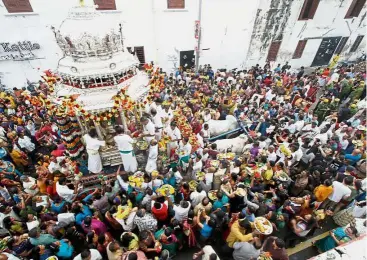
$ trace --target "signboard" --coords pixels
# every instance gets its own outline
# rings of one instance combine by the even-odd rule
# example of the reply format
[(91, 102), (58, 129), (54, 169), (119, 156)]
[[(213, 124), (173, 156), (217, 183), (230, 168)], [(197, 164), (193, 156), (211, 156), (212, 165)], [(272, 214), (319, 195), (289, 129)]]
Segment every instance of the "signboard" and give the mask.
[(33, 43), (29, 41), (25, 41), (21, 42), (20, 41), (16, 43), (2, 42), (0, 42), (0, 61), (12, 60), (17, 61), (31, 60), (38, 59), (38, 57), (32, 52), (35, 50), (39, 50), (41, 46), (37, 43)]
[(195, 38), (198, 39), (199, 39), (200, 29), (200, 22), (201, 21), (197, 20), (195, 22)]

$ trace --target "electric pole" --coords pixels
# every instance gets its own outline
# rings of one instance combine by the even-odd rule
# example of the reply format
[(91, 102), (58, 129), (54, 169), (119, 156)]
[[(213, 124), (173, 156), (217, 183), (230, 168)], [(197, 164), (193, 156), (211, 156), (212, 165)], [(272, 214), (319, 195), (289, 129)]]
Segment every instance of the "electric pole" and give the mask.
[(201, 40), (201, 20), (202, 4), (202, 0), (199, 0), (199, 7), (198, 18), (199, 26), (198, 39), (196, 52), (195, 61), (195, 70), (197, 74), (199, 70), (199, 60), (200, 56)]

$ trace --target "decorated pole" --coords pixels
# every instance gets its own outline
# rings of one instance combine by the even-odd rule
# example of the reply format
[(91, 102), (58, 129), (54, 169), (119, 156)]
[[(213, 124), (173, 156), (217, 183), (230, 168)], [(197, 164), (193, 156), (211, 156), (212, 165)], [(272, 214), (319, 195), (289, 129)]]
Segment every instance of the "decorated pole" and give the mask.
[(124, 130), (124, 133), (128, 132), (127, 131), (127, 124), (125, 115), (123, 109), (120, 109), (119, 113), (120, 115)]

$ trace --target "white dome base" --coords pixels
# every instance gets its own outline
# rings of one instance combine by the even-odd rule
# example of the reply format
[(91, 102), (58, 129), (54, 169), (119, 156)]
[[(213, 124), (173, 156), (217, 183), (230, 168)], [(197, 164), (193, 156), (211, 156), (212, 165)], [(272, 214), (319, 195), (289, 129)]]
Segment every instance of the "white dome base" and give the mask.
[(110, 87), (104, 87), (89, 89), (84, 89), (76, 88), (66, 85), (62, 84), (58, 84), (55, 88), (54, 97), (54, 102), (61, 105), (62, 98), (67, 96), (78, 95), (77, 102), (81, 104), (84, 110), (92, 112), (99, 112), (108, 110), (112, 108), (114, 104), (113, 97), (122, 89), (126, 89), (127, 93), (133, 100), (138, 101), (142, 101), (146, 96), (148, 94), (149, 88), (148, 84), (149, 80), (148, 75), (144, 72), (139, 71), (136, 75), (120, 84)]

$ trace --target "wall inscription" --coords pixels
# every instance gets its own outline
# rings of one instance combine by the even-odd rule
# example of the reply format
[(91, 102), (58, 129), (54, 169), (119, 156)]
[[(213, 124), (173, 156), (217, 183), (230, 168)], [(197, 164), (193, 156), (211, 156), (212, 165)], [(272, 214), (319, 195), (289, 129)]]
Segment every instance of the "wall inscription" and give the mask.
[(0, 42), (0, 61), (12, 60), (17, 61), (31, 60), (38, 59), (38, 57), (32, 52), (35, 50), (39, 50), (41, 46), (37, 43), (33, 43), (30, 41), (20, 41), (16, 43), (2, 42)]

